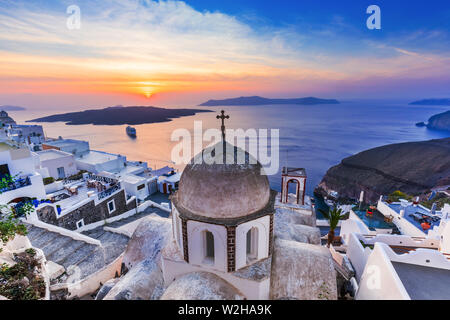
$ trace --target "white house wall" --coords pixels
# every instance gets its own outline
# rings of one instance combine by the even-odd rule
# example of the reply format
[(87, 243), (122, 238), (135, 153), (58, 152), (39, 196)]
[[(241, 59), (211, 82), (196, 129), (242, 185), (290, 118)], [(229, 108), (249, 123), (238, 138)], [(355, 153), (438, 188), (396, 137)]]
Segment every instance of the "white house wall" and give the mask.
[(0, 194), (0, 203), (5, 204), (17, 198), (27, 197), (30, 198), (45, 199), (46, 195), (45, 189), (43, 184), (42, 175), (37, 174), (30, 177), (31, 185), (20, 188), (13, 190), (7, 191)]
[(372, 251), (369, 247), (364, 248), (355, 234), (352, 233), (348, 235), (347, 248), (346, 254), (352, 265), (355, 270), (357, 280), (360, 281), (367, 263), (369, 257)]
[(450, 225), (449, 221), (444, 221), (446, 222), (442, 223), (440, 245), (440, 251), (446, 254), (450, 254)]
[(246, 239), (248, 231), (253, 228), (258, 228), (257, 253), (257, 260), (261, 260), (269, 256), (269, 246), (268, 248), (270, 229), (270, 216), (266, 216), (240, 225), (236, 228), (236, 248), (235, 252), (236, 256), (236, 270), (240, 269), (247, 266), (247, 243)]
[(349, 235), (353, 233), (367, 235), (375, 233), (371, 231), (358, 216), (352, 211), (350, 211), (350, 214), (349, 219), (342, 221), (340, 234), (344, 240), (345, 243), (347, 243), (349, 238)]
[[(210, 224), (189, 220), (187, 223), (188, 240), (189, 262), (192, 264), (201, 266), (205, 269), (212, 269), (224, 272), (227, 272), (227, 229), (223, 226)], [(204, 231), (210, 231), (214, 236), (214, 251), (215, 255), (214, 264), (210, 265), (205, 262), (206, 251), (204, 240)]]
[(409, 264), (420, 265), (420, 266), (436, 268), (450, 270), (450, 260), (447, 259), (447, 257), (437, 250), (420, 248), (406, 254), (396, 254), (388, 245), (381, 243), (377, 244), (383, 248), (390, 261)]
[(360, 282), (358, 291), (356, 295), (356, 300), (410, 300), (410, 297), (402, 283), (382, 245), (382, 244), (377, 243), (371, 255), (370, 255)]
[(5, 151), (0, 153), (0, 164), (8, 164), (8, 167), (12, 176), (17, 174), (22, 175), (27, 175), (34, 174), (36, 169), (35, 159), (33, 157), (31, 152), (27, 149), (17, 149)]
[[(149, 195), (149, 191), (146, 180), (144, 178), (143, 180), (136, 183), (130, 183), (126, 181), (122, 181), (122, 184), (127, 194), (135, 196), (137, 199), (142, 200), (146, 199)], [(144, 189), (138, 190), (138, 187), (142, 185), (144, 185)]]
[(41, 161), (41, 166), (47, 168), (48, 170), (49, 176), (53, 177), (55, 179), (59, 179), (58, 171), (57, 169), (61, 167), (65, 168), (64, 169), (65, 177), (68, 177), (74, 175), (78, 173), (77, 167), (76, 166), (74, 157), (72, 155), (68, 155), (65, 157), (60, 157), (58, 158)]

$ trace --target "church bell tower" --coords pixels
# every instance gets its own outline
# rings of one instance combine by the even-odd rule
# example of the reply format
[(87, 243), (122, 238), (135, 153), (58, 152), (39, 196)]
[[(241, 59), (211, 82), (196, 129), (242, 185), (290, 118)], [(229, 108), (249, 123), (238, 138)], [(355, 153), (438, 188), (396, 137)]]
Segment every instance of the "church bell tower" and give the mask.
[[(281, 195), (281, 199), (280, 199), (282, 203), (293, 203), (299, 205), (304, 205), (305, 201), (305, 197), (306, 181), (307, 177), (305, 168), (296, 168), (284, 167), (282, 171)], [(290, 199), (289, 194), (289, 186), (292, 182), (296, 184), (296, 191), (294, 200)]]

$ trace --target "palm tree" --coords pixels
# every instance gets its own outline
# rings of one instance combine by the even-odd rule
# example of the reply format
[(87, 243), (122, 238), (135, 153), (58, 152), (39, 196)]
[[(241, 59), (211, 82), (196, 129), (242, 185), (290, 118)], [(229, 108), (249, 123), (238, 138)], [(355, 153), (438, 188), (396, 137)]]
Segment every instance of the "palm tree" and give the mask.
[(319, 209), (319, 210), (329, 222), (330, 228), (330, 230), (328, 234), (327, 246), (330, 247), (334, 240), (335, 234), (335, 230), (340, 220), (344, 220), (345, 215), (342, 214), (342, 209), (338, 209), (336, 205), (335, 207), (326, 211), (322, 209)]

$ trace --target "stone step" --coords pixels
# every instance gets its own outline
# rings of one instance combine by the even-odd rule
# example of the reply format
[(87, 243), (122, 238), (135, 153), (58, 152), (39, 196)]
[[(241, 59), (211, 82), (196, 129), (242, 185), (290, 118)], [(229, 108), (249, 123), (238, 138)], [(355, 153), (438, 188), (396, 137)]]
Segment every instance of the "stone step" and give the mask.
[(83, 259), (98, 247), (94, 245), (85, 243), (79, 241), (77, 246), (67, 255), (61, 259), (53, 262), (55, 262), (62, 265), (67, 269), (68, 267), (72, 265), (76, 265)]
[(113, 238), (112, 237), (110, 242), (104, 244), (105, 251), (105, 255), (106, 263), (110, 263), (114, 260), (121, 254), (125, 251), (129, 241), (129, 238), (125, 236), (120, 235), (116, 234)]
[(98, 247), (89, 255), (84, 257), (77, 265), (80, 269), (81, 271), (81, 278), (84, 278), (89, 275), (99, 270), (105, 266), (106, 264), (105, 254), (103, 248), (99, 247)]
[(47, 257), (51, 256), (54, 252), (62, 247), (64, 247), (70, 243), (73, 239), (69, 237), (63, 236), (59, 236), (61, 237), (57, 237), (46, 245), (40, 248), (43, 250), (43, 251), (46, 257)]
[(110, 242), (114, 242), (114, 241), (117, 237), (122, 235), (116, 233), (107, 231), (108, 232), (105, 232), (97, 239), (102, 242), (102, 245), (106, 245), (110, 243)]
[(27, 228), (28, 233), (27, 236), (29, 239), (31, 241), (35, 239), (40, 236), (47, 231), (48, 230), (46, 230), (42, 228), (38, 228), (28, 224), (25, 224)]
[(38, 237), (37, 238), (30, 241), (33, 246), (38, 248), (42, 248), (49, 244), (53, 241), (58, 238), (59, 234), (51, 232), (44, 232)]
[(83, 244), (79, 242), (81, 241), (73, 240), (73, 239), (67, 243), (59, 248), (48, 254), (50, 255), (46, 256), (47, 260), (50, 260), (54, 262), (58, 263), (64, 260), (78, 248)]
[[(28, 232), (30, 241), (32, 245), (43, 250), (47, 260), (52, 261), (63, 266), (67, 271), (70, 266), (75, 266), (79, 268), (80, 273), (79, 275), (81, 280), (105, 267), (112, 262), (124, 252), (129, 240), (127, 236), (110, 232), (104, 230), (102, 226), (90, 231), (82, 233), (101, 242), (102, 246), (93, 245), (82, 241), (76, 240), (58, 233), (49, 231), (43, 228), (27, 225)], [(56, 282), (63, 283), (68, 280), (69, 275), (63, 274)]]
[(116, 228), (120, 227), (150, 215), (154, 212), (147, 212), (143, 211), (145, 212), (140, 213), (122, 220), (116, 221), (108, 225), (109, 227)]
[(83, 232), (83, 234), (92, 238), (97, 239), (102, 236), (105, 232), (103, 229), (103, 227), (99, 227), (95, 229), (89, 231)]
[[(67, 237), (66, 241), (62, 243), (59, 243), (59, 245), (55, 245), (49, 246), (46, 247), (44, 252), (46, 257), (47, 257), (47, 260), (53, 260), (48, 258), (54, 257), (58, 257), (61, 254), (61, 248), (63, 249), (69, 247), (70, 247), (72, 242), (76, 243), (77, 241), (72, 239), (72, 238)], [(60, 252), (60, 253), (58, 256), (57, 252)]]

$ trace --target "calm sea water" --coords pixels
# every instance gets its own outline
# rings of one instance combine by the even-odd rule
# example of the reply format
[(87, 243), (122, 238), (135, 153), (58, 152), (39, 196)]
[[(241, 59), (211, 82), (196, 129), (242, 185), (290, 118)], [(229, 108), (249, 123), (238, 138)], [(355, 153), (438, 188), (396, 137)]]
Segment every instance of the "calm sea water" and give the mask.
[[(416, 127), (415, 123), (426, 120), (432, 115), (448, 110), (448, 107), (428, 106), (412, 106), (400, 103), (351, 101), (336, 105), (301, 106), (289, 105), (223, 107), (231, 117), (226, 126), (232, 128), (255, 128), (280, 129), (280, 166), (286, 165), (306, 168), (308, 176), (307, 191), (310, 195), (329, 167), (337, 164), (344, 158), (356, 153), (370, 148), (393, 143), (425, 140), (448, 137), (449, 133), (430, 130)], [(92, 149), (122, 154), (127, 156), (129, 160), (138, 160), (147, 161), (152, 168), (166, 166), (171, 157), (171, 150), (176, 143), (169, 140), (174, 129), (183, 128), (193, 131), (194, 120), (202, 120), (204, 128), (220, 128), (220, 123), (215, 117), (222, 107), (207, 107), (215, 113), (202, 113), (194, 116), (175, 119), (170, 122), (135, 126), (139, 137), (134, 140), (128, 137), (125, 132), (126, 125), (120, 126), (96, 126), (92, 125), (70, 126), (60, 123), (41, 123), (48, 137), (59, 137), (88, 140)], [(10, 112), (10, 115), (20, 123), (38, 117), (54, 114), (55, 110), (31, 110), (29, 111)], [(280, 189), (280, 173), (269, 177), (273, 189)]]

